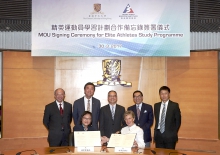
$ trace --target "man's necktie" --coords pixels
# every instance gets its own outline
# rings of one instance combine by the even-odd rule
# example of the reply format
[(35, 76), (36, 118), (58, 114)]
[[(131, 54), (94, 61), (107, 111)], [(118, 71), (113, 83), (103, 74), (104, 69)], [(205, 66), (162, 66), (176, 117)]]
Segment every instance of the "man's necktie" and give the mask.
[(163, 107), (161, 117), (160, 127), (160, 131), (162, 134), (165, 130), (165, 105), (163, 102)]
[(112, 115), (112, 119), (114, 120), (114, 114), (115, 114), (114, 110), (114, 106), (112, 105), (111, 111)]
[(90, 111), (90, 100), (88, 100), (87, 107), (87, 111)]
[(63, 115), (63, 109), (61, 105), (63, 104), (59, 104), (60, 106), (60, 114)]
[(140, 113), (139, 104), (136, 106), (137, 110), (137, 115), (139, 121)]

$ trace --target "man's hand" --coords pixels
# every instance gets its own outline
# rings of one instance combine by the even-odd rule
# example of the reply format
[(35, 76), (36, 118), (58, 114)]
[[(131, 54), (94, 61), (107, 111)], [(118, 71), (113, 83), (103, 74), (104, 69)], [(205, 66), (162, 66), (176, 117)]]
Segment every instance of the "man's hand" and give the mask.
[(133, 146), (134, 147), (138, 147), (138, 145), (136, 141), (134, 141)]
[(120, 134), (120, 131), (117, 131), (116, 134)]
[(108, 142), (109, 140), (110, 139), (105, 136), (102, 136), (101, 138), (101, 142), (102, 146), (103, 144)]

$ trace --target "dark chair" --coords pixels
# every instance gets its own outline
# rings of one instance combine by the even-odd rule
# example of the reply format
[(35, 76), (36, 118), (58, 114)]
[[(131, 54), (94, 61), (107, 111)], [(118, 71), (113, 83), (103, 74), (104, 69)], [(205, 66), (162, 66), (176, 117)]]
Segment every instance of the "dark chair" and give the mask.
[(69, 135), (69, 146), (74, 146), (74, 132), (71, 132)]

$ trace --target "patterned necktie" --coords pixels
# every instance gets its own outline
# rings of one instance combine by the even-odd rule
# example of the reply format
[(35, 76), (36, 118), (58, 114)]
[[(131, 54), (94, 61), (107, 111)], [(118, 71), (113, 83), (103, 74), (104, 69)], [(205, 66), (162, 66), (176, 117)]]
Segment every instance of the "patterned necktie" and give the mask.
[(162, 134), (165, 130), (165, 103), (163, 103), (163, 107), (161, 117), (160, 127), (160, 131)]
[(90, 100), (88, 100), (87, 107), (87, 111), (90, 111)]
[(112, 112), (112, 118), (114, 121), (114, 116), (115, 112), (114, 111), (114, 106), (112, 104), (111, 114)]
[(136, 108), (137, 108), (137, 115), (139, 121), (140, 114), (139, 103)]
[(63, 115), (63, 109), (61, 105), (63, 104), (59, 104), (60, 106), (60, 114)]

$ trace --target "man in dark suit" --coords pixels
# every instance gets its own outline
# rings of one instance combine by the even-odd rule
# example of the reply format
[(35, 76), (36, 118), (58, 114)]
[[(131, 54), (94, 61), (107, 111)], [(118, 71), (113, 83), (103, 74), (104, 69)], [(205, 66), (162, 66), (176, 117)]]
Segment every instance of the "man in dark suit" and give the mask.
[(93, 83), (89, 82), (85, 84), (84, 88), (84, 92), (85, 96), (75, 101), (73, 105), (73, 114), (72, 114), (75, 126), (76, 124), (77, 126), (80, 122), (81, 115), (82, 115), (84, 111), (90, 111), (92, 114), (92, 127), (96, 130), (98, 130), (98, 124), (100, 109), (101, 104), (99, 100), (93, 97), (95, 90), (95, 85)]
[(134, 112), (135, 116), (135, 124), (141, 128), (143, 129), (144, 135), (145, 147), (150, 147), (150, 142), (152, 141), (151, 132), (151, 127), (153, 123), (153, 109), (151, 105), (144, 103), (143, 102), (143, 93), (141, 91), (137, 90), (133, 93), (133, 100), (135, 104), (135, 105), (129, 107), (128, 110), (130, 110)]
[(112, 90), (108, 92), (108, 100), (109, 104), (102, 107), (100, 111), (100, 130), (102, 138), (103, 136), (107, 138), (106, 142), (107, 141), (108, 141), (112, 133), (120, 133), (120, 131), (124, 123), (124, 119), (123, 116), (125, 112), (125, 108), (124, 107), (117, 104), (117, 92)]
[(160, 148), (175, 149), (176, 143), (178, 140), (178, 136), (177, 134), (181, 124), (181, 114), (178, 103), (176, 103), (170, 100), (170, 88), (166, 86), (162, 86), (159, 90), (159, 92), (160, 98), (162, 102), (155, 103), (154, 107), (155, 119), (156, 121), (155, 126), (154, 139), (156, 144), (156, 148)]
[(72, 120), (72, 105), (69, 103), (64, 101), (65, 96), (65, 92), (63, 89), (59, 88), (55, 90), (54, 95), (55, 101), (45, 106), (43, 121), (43, 123), (48, 130), (49, 131), (48, 136), (49, 147), (60, 146), (68, 146), (69, 136), (69, 135), (71, 131), (70, 124)]

